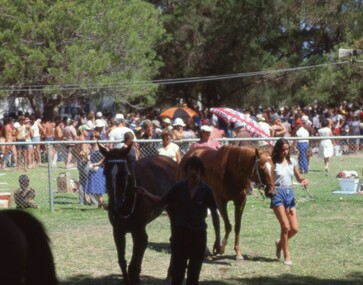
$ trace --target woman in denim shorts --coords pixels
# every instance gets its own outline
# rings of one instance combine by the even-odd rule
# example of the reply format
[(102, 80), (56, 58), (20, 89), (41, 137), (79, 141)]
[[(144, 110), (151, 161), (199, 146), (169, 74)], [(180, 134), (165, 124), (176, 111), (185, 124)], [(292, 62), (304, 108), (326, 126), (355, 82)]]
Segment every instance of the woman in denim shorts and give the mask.
[(298, 169), (297, 162), (294, 158), (290, 158), (290, 146), (287, 140), (281, 137), (275, 144), (272, 153), (272, 160), (275, 165), (275, 174), (276, 195), (271, 200), (271, 206), (280, 224), (281, 230), (280, 239), (276, 241), (276, 255), (279, 260), (281, 256), (281, 250), (284, 254), (284, 264), (291, 267), (292, 263), (288, 248), (288, 240), (296, 234), (299, 229), (299, 225), (297, 217), (295, 200), (294, 196), (294, 192), (292, 188), (293, 178), (295, 175), (296, 180), (304, 186), (308, 186), (309, 181), (300, 174)]

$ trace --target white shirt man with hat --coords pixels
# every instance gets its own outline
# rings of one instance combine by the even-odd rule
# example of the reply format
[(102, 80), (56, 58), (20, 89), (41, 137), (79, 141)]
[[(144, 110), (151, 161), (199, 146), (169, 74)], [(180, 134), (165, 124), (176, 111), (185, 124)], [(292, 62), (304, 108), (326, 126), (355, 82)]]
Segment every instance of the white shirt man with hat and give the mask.
[(109, 145), (109, 149), (116, 148), (121, 149), (124, 144), (124, 137), (125, 133), (130, 132), (136, 137), (132, 129), (131, 129), (127, 127), (126, 126), (125, 120), (123, 114), (116, 114), (115, 118), (116, 126), (109, 134), (109, 140), (114, 141), (116, 142), (114, 143)]
[[(246, 125), (244, 122), (238, 121), (234, 124), (233, 132), (234, 134), (234, 138), (239, 138), (243, 139), (248, 138), (252, 138), (252, 136), (246, 129)], [(231, 144), (237, 146), (255, 147), (254, 142), (250, 140), (239, 140), (241, 141), (236, 141)]]
[(194, 148), (200, 147), (207, 146), (211, 148), (216, 150), (220, 148), (221, 146), (220, 142), (212, 138), (211, 137), (212, 130), (213, 130), (211, 126), (207, 125), (202, 125), (200, 129), (199, 135), (200, 139), (198, 142), (193, 143), (191, 147)]

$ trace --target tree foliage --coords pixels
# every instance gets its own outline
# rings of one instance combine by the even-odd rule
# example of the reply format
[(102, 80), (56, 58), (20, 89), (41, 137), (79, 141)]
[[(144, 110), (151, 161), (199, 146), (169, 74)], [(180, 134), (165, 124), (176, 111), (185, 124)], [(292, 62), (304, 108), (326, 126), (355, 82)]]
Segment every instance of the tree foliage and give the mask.
[(0, 69), (2, 74), (0, 81), (7, 96), (10, 90), (14, 95), (28, 97), (35, 111), (40, 111), (35, 103), (34, 96), (39, 95), (43, 98), (44, 110), (51, 116), (55, 106), (59, 104), (64, 97), (85, 94), (106, 93), (119, 101), (133, 100), (138, 97), (147, 102), (153, 101), (156, 86), (152, 84), (130, 84), (130, 82), (149, 80), (158, 73), (161, 63), (155, 50), (158, 43), (162, 41), (164, 30), (159, 19), (161, 14), (154, 6), (141, 0), (73, 1), (40, 0), (28, 1), (23, 0), (13, 1), (4, 0), (0, 5), (0, 40), (2, 44), (0, 51)]
[[(234, 0), (223, 1), (213, 0), (202, 0), (166, 1), (152, 1), (162, 9), (165, 26), (174, 39), (160, 49), (160, 53), (165, 60), (165, 65), (160, 75), (161, 78), (180, 78), (198, 76), (220, 75), (268, 71), (272, 71), (258, 76), (243, 76), (233, 79), (168, 85), (161, 89), (159, 101), (175, 102), (180, 96), (191, 102), (200, 92), (207, 106), (226, 105), (238, 106), (263, 105), (308, 104), (317, 99), (326, 104), (338, 102), (344, 98), (357, 101), (362, 95), (361, 65), (327, 66), (337, 61), (338, 47), (362, 48), (362, 10), (363, 1), (343, 0), (321, 1), (290, 1), (276, 0), (272, 1)], [(286, 70), (283, 72), (272, 72), (275, 70)], [(320, 66), (315, 68), (307, 68), (310, 66)], [(305, 68), (297, 71), (293, 68)], [(337, 83), (341, 88), (336, 88)]]

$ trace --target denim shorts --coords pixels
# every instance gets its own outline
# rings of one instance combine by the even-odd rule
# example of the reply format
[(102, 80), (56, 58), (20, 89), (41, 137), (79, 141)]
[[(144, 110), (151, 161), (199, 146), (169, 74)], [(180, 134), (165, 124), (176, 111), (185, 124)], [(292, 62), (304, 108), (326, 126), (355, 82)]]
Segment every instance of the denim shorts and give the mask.
[(286, 208), (295, 208), (296, 206), (293, 189), (289, 187), (276, 187), (276, 195), (273, 196), (271, 200), (270, 207), (271, 208), (275, 208), (281, 205), (282, 205)]

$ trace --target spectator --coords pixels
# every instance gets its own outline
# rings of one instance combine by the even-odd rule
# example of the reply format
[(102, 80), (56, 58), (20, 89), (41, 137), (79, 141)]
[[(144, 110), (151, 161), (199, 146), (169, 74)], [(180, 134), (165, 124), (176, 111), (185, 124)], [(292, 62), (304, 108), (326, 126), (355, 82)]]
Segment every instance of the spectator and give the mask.
[(186, 126), (184, 122), (181, 118), (176, 118), (174, 121), (173, 125), (173, 129), (172, 131), (174, 136), (173, 139), (178, 140), (180, 140), (184, 138), (183, 133), (183, 128)]
[[(236, 138), (252, 138), (252, 136), (246, 129), (246, 124), (242, 122), (238, 121), (234, 124), (233, 133), (233, 137)], [(250, 140), (243, 140), (239, 141), (235, 141), (231, 144), (237, 146), (253, 147), (256, 147), (256, 144), (255, 146), (253, 141), (252, 143)]]
[(101, 119), (96, 119), (94, 126), (94, 131), (100, 133), (100, 136), (101, 140), (107, 140), (108, 138), (106, 131), (106, 129), (105, 120)]
[(34, 200), (35, 198), (35, 191), (34, 189), (29, 187), (29, 183), (30, 181), (28, 176), (26, 175), (20, 175), (18, 179), (20, 188), (16, 189), (14, 193), (14, 197), (17, 209), (18, 208), (38, 208), (38, 207)]
[[(326, 174), (327, 175), (328, 175), (329, 169), (330, 159), (334, 154), (334, 149), (333, 144), (331, 139), (322, 139), (319, 144), (318, 157), (323, 159), (324, 161), (324, 167)], [(333, 135), (331, 128), (329, 126), (330, 124), (328, 119), (324, 119), (322, 123), (322, 127), (318, 131), (318, 135), (322, 137), (332, 137)]]
[[(5, 143), (6, 142), (10, 143), (15, 141), (14, 133), (15, 130), (13, 122), (13, 118), (7, 116), (4, 120), (4, 126), (3, 131), (5, 139)], [(12, 145), (7, 145), (5, 148), (5, 153), (4, 155), (5, 159), (5, 163), (10, 167), (14, 165), (16, 165), (17, 159), (17, 151), (15, 145), (11, 144)]]
[(158, 137), (161, 137), (161, 133), (162, 131), (160, 122), (157, 120), (152, 120), (152, 121), (154, 132)]
[(87, 186), (89, 167), (89, 161), (87, 153), (83, 152), (82, 150), (77, 158), (77, 168), (79, 176), (78, 193), (79, 195), (80, 205), (86, 205), (87, 203), (85, 192), (87, 190)]
[(67, 154), (65, 165), (66, 169), (68, 169), (72, 167), (73, 166), (71, 163), (73, 156), (72, 152), (75, 145), (73, 142), (78, 140), (77, 129), (76, 131), (77, 122), (76, 120), (72, 120), (71, 118), (70, 124), (64, 128), (63, 132), (64, 136), (64, 140), (68, 141), (70, 143), (66, 144)]
[[(268, 135), (270, 135), (272, 138), (274, 135), (274, 131), (271, 126), (267, 123), (266, 124), (266, 119), (264, 115), (262, 114), (258, 114), (256, 117), (256, 119), (260, 128)], [(263, 149), (267, 149), (269, 150), (271, 148), (269, 143), (266, 141), (262, 141), (262, 140), (258, 142), (259, 146), (259, 148)]]
[[(64, 125), (63, 121), (59, 118), (57, 118), (55, 122), (54, 139), (56, 141), (63, 141), (64, 137), (63, 131), (64, 127)], [(58, 144), (54, 145), (55, 152), (53, 160), (53, 166), (56, 166), (58, 159), (66, 157), (65, 152), (66, 154), (66, 149), (64, 144)]]
[[(32, 142), (37, 142), (37, 143), (41, 141), (41, 133), (44, 133), (44, 131), (43, 127), (41, 123), (41, 119), (39, 118), (35, 120), (31, 127), (33, 133)], [(33, 153), (34, 154), (30, 163), (32, 163), (31, 164), (30, 168), (34, 166), (36, 160), (38, 166), (42, 166), (41, 157), (40, 144), (37, 144), (32, 147), (34, 148)]]
[(162, 129), (168, 128), (170, 130), (174, 129), (173, 128), (171, 121), (169, 118), (164, 118), (162, 121)]
[(178, 145), (172, 142), (172, 132), (167, 128), (162, 131), (161, 136), (162, 140), (162, 144), (158, 149), (158, 154), (161, 155), (167, 156), (169, 157), (178, 163), (179, 163), (181, 159), (180, 148)]
[(211, 127), (207, 125), (203, 125), (201, 128), (199, 133), (200, 139), (198, 142), (192, 143), (192, 148), (207, 146), (216, 150), (220, 148), (221, 146), (220, 142), (214, 139), (212, 139), (210, 138), (212, 130), (212, 127)]
[[(44, 132), (43, 137), (44, 135), (44, 141), (47, 142), (47, 141), (52, 142), (54, 141), (55, 123), (52, 121), (48, 119), (43, 119), (44, 123), (43, 128)], [(56, 166), (52, 163), (54, 163), (55, 151), (54, 145), (51, 144), (50, 147), (50, 157), (51, 161), (48, 163), (51, 164), (52, 166)], [(44, 150), (46, 151), (49, 149), (47, 148)], [(49, 155), (45, 156), (48, 157), (48, 156)]]
[(309, 137), (309, 132), (304, 127), (303, 122), (301, 119), (297, 119), (295, 123), (296, 132), (296, 136), (299, 137), (304, 138), (297, 141), (298, 156), (298, 160), (299, 168), (300, 173), (308, 173), (309, 169), (307, 154), (309, 146), (309, 139), (305, 139)]
[[(159, 139), (161, 135), (159, 135), (154, 132), (153, 123), (149, 120), (147, 119), (142, 122), (142, 128), (143, 132), (140, 137), (140, 139), (145, 140)], [(140, 158), (144, 158), (144, 157), (157, 155), (157, 150), (159, 143), (154, 142), (142, 143), (140, 142), (139, 144)]]
[(17, 160), (17, 170), (21, 169), (20, 168), (20, 166), (22, 159), (24, 162), (24, 170), (27, 171), (28, 167), (28, 150), (29, 146), (26, 142), (27, 137), (30, 130), (29, 119), (25, 120), (27, 119), (22, 115), (18, 117), (18, 122), (14, 123), (16, 143), (17, 142), (23, 143), (19, 145), (16, 145), (17, 153), (18, 153)]
[(115, 122), (116, 126), (109, 132), (108, 137), (109, 135), (109, 140), (114, 141), (116, 142), (109, 145), (109, 149), (116, 148), (121, 148), (124, 144), (124, 134), (127, 132), (132, 132), (135, 138), (135, 135), (131, 128), (126, 127), (126, 123), (123, 115), (118, 113), (115, 117)]
[[(92, 195), (95, 199), (95, 202), (99, 208), (105, 207), (103, 196), (106, 192), (106, 182), (104, 172), (104, 165), (103, 167), (104, 158), (99, 150), (98, 144), (92, 144), (90, 155), (90, 163), (88, 177), (87, 185), (87, 189), (86, 193), (92, 197)], [(100, 140), (100, 134), (95, 131), (92, 135), (92, 140), (97, 141), (95, 140)]]
[(281, 118), (278, 116), (274, 116), (272, 119), (272, 124), (271, 128), (273, 129), (274, 137), (283, 137), (287, 131), (285, 127), (282, 123)]

